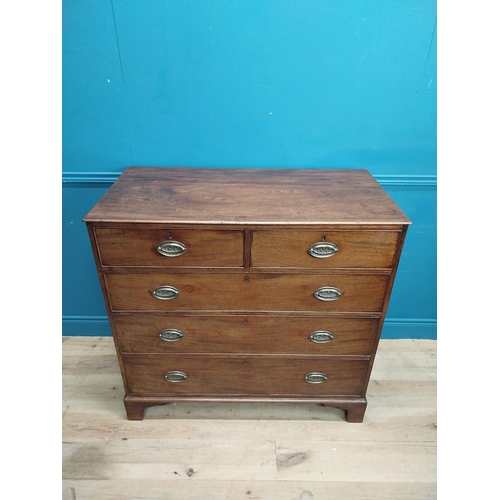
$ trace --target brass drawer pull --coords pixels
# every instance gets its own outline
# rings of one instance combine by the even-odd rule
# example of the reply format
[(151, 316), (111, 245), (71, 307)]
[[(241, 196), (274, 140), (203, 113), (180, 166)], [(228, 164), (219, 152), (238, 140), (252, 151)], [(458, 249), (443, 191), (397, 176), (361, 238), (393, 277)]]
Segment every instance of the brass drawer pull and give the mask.
[(327, 242), (319, 242), (310, 246), (308, 250), (309, 254), (313, 257), (318, 258), (327, 258), (333, 256), (338, 252), (338, 248), (335, 244)]
[(164, 377), (167, 381), (172, 382), (184, 382), (188, 378), (187, 374), (181, 371), (170, 371), (166, 373), (165, 373)]
[(171, 300), (176, 298), (179, 294), (179, 291), (174, 287), (170, 286), (163, 285), (165, 286), (159, 286), (157, 287), (151, 292), (154, 297), (160, 300)]
[(330, 286), (326, 286), (318, 289), (314, 292), (314, 296), (318, 299), (324, 301), (333, 301), (339, 299), (342, 295), (341, 291), (335, 287)]
[(313, 384), (317, 384), (322, 383), (328, 380), (328, 378), (324, 373), (316, 372), (312, 372), (305, 375), (304, 380), (308, 383)]
[(161, 243), (157, 246), (157, 251), (162, 255), (168, 257), (177, 257), (183, 255), (187, 251), (187, 247), (183, 243), (176, 241), (168, 240)]
[(312, 342), (321, 344), (330, 342), (334, 339), (334, 335), (330, 332), (329, 331), (325, 331), (319, 330), (321, 331), (316, 331), (310, 334), (308, 338)]
[(169, 342), (173, 342), (178, 341), (182, 339), (184, 335), (181, 331), (177, 329), (169, 328), (170, 329), (165, 329), (161, 331), (158, 335), (158, 336), (161, 340)]

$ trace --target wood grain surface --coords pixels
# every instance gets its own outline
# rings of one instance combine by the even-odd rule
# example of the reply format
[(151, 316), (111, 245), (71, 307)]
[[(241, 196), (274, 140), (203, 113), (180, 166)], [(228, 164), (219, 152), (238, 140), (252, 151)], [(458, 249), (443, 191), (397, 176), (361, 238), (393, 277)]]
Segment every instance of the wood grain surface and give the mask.
[[(306, 311), (329, 312), (380, 312), (383, 306), (388, 279), (386, 275), (323, 274), (319, 275), (256, 274), (248, 275), (244, 273), (222, 274), (199, 273), (195, 274), (169, 273), (151, 273), (104, 274), (113, 311), (172, 311), (181, 310), (199, 311), (208, 310), (231, 311), (239, 310), (252, 311)], [(332, 301), (317, 300), (313, 295), (317, 288), (331, 286), (339, 289), (343, 293), (339, 299)], [(150, 293), (158, 286), (173, 286), (179, 291), (178, 297), (171, 300), (159, 300)]]
[(83, 220), (90, 222), (136, 222), (228, 224), (333, 224), (409, 224), (408, 219), (380, 186), (367, 170), (313, 169), (226, 169), (129, 167)]
[[(183, 354), (162, 355), (158, 354), (123, 354), (130, 393), (150, 395), (184, 395), (189, 396), (206, 395), (243, 396), (262, 395), (266, 396), (293, 395), (305, 397), (320, 395), (360, 396), (365, 373), (368, 365), (368, 359), (352, 359), (316, 357), (300, 357), (240, 355), (227, 356), (217, 355), (208, 356)], [(310, 384), (304, 380), (305, 375), (311, 372), (322, 372), (329, 378), (324, 383)], [(188, 375), (184, 382), (169, 382), (164, 379), (164, 374), (171, 371), (180, 371)]]
[[(370, 355), (379, 323), (378, 318), (343, 318), (327, 316), (319, 317), (281, 317), (250, 315), (199, 316), (193, 317), (175, 314), (151, 313), (146, 314), (136, 313), (116, 313), (115, 318), (116, 332), (122, 353), (226, 353), (230, 354), (247, 353), (330, 355)], [(161, 341), (158, 334), (167, 327), (180, 330), (183, 336), (179, 341)], [(308, 339), (313, 332), (325, 330), (332, 333), (334, 339), (327, 343), (315, 343)]]
[[(327, 269), (332, 268), (392, 268), (394, 257), (400, 232), (392, 231), (313, 231), (287, 230), (275, 231), (255, 230), (252, 235), (252, 248), (251, 253), (252, 267), (287, 267)], [(311, 256), (308, 251), (310, 246), (324, 241), (334, 244), (338, 249), (337, 254), (324, 258), (316, 258)]]
[[(165, 227), (161, 229), (153, 229), (141, 226), (136, 226), (131, 228), (95, 228), (95, 232), (97, 245), (103, 266), (139, 266), (184, 267), (189, 266), (202, 267), (241, 267), (243, 263), (243, 231), (184, 230)], [(172, 257), (161, 255), (157, 250), (159, 243), (174, 241), (181, 243), (186, 247), (186, 251), (183, 255)]]
[(147, 418), (143, 422), (126, 421), (120, 372), (111, 338), (74, 337), (63, 338), (62, 495), (63, 500), (181, 499), (192, 500), (239, 500), (248, 499), (273, 500), (331, 500), (339, 497), (345, 500), (428, 500), (437, 498), (436, 445), (436, 341), (381, 341), (368, 391), (370, 403), (363, 424), (347, 424), (342, 411), (313, 404), (182, 403), (146, 408)]

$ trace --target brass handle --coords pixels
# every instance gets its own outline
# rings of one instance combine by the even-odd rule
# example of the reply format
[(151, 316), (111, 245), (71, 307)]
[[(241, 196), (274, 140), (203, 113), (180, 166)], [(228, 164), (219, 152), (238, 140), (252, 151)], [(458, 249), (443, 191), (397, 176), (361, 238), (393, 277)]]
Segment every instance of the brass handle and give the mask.
[(170, 328), (169, 329), (165, 329), (161, 331), (158, 335), (158, 336), (161, 340), (169, 342), (173, 342), (178, 341), (182, 339), (184, 335), (183, 334), (181, 330)]
[(308, 383), (313, 384), (317, 384), (322, 383), (328, 380), (328, 378), (324, 373), (318, 372), (312, 372), (305, 375), (304, 380)]
[(331, 332), (327, 331), (320, 330), (312, 333), (308, 337), (312, 342), (321, 344), (330, 342), (334, 339), (334, 335)]
[(179, 295), (179, 291), (175, 287), (163, 285), (164, 286), (159, 286), (152, 290), (151, 292), (154, 297), (160, 300), (170, 300), (174, 299)]
[(338, 248), (335, 244), (328, 242), (319, 242), (310, 246), (308, 250), (309, 254), (313, 257), (318, 258), (327, 258), (333, 256), (338, 252)]
[(187, 374), (181, 371), (170, 371), (166, 373), (165, 372), (164, 377), (165, 379), (170, 382), (181, 382), (186, 381), (188, 377)]
[(177, 257), (183, 255), (187, 251), (187, 247), (183, 243), (176, 241), (170, 240), (162, 242), (157, 246), (157, 251), (162, 255), (168, 257)]
[(338, 299), (342, 296), (342, 292), (338, 288), (330, 286), (326, 286), (318, 289), (314, 292), (314, 296), (318, 299), (324, 301), (333, 301)]

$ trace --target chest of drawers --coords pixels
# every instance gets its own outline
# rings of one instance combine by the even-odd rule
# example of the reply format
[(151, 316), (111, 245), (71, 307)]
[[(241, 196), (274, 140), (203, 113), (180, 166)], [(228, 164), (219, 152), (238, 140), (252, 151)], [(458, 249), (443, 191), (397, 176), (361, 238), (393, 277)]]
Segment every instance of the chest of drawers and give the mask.
[(125, 389), (124, 403), (129, 419), (142, 419), (146, 407), (180, 401), (318, 403), (346, 410), (348, 422), (362, 422), (367, 404), (366, 391), (409, 220), (366, 170), (217, 169), (129, 167), (85, 218), (109, 317)]

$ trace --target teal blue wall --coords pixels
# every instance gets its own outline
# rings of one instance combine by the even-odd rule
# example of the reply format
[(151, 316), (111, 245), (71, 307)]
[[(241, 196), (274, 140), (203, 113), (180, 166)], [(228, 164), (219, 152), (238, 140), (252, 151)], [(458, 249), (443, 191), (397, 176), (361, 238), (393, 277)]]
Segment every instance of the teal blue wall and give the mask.
[(110, 335), (110, 331), (86, 231), (81, 219), (117, 177), (128, 165), (306, 168), (368, 168), (413, 222), (408, 234), (383, 333), (383, 338), (436, 338), (436, 0), (86, 0), (63, 0), (63, 335)]

